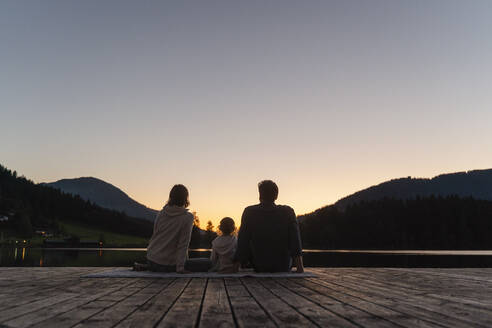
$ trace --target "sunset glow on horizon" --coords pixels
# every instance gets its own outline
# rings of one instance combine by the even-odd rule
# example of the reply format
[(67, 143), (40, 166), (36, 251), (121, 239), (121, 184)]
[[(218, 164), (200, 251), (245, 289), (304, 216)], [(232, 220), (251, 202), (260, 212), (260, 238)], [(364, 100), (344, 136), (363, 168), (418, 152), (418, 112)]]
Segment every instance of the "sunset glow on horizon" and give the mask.
[(182, 183), (190, 189), (190, 209), (197, 212), (203, 229), (209, 219), (216, 225), (223, 216), (232, 216), (238, 226), (243, 208), (258, 202), (257, 182), (268, 178), (280, 186), (278, 203), (292, 206), (297, 214), (309, 213), (352, 193), (390, 179), (410, 176), (430, 178), (438, 174), (492, 168), (492, 34), (492, 1), (250, 1), (235, 3), (224, 1), (199, 2), (63, 1), (22, 2), (11, 0), (0, 3), (0, 115), (0, 164), (39, 183), (92, 175), (118, 187), (135, 200), (151, 208), (161, 209), (173, 184)]

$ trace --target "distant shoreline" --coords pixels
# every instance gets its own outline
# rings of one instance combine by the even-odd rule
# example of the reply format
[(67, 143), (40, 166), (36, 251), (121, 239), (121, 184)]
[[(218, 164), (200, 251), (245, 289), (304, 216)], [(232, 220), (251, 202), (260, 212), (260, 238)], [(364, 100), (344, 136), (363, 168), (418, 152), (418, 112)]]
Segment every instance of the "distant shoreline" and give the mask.
[[(303, 249), (303, 253), (355, 253), (370, 254), (393, 255), (472, 255), (492, 255), (492, 250), (399, 250), (395, 249), (389, 250), (373, 250), (355, 249), (351, 250), (347, 249)], [(145, 247), (48, 247), (26, 246), (10, 246), (13, 248), (26, 248), (48, 250), (59, 251), (59, 250), (94, 251), (128, 251), (143, 252), (147, 250)], [(191, 252), (210, 252), (212, 249), (202, 248), (188, 250)]]

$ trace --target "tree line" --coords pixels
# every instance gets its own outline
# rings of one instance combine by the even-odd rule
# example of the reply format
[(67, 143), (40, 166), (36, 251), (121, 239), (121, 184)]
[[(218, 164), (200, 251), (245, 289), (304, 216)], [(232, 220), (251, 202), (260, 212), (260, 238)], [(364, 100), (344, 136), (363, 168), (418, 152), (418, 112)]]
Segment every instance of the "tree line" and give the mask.
[(11, 171), (0, 164), (0, 213), (13, 213), (12, 217), (7, 223), (6, 229), (14, 230), (20, 237), (30, 238), (36, 228), (49, 229), (57, 233), (61, 232), (60, 222), (72, 222), (79, 223), (109, 231), (130, 235), (145, 237), (151, 237), (153, 226), (152, 222), (141, 219), (131, 217), (122, 212), (106, 209), (83, 199), (76, 195), (68, 194), (53, 188), (35, 183), (22, 176), (18, 177), (16, 171)]
[[(343, 210), (335, 206), (328, 206), (298, 217), (301, 235), (304, 248), (337, 249), (492, 249), (492, 201), (454, 196), (428, 196), (405, 200), (386, 198), (367, 202), (363, 201), (349, 205)], [(83, 199), (78, 196), (64, 193), (57, 189), (37, 184), (0, 165), (0, 215), (10, 214), (10, 221), (1, 223), (3, 227), (17, 232), (19, 237), (30, 238), (36, 228), (49, 229), (57, 233), (61, 232), (60, 223), (67, 222), (80, 223), (103, 230), (148, 238), (152, 235), (153, 223), (145, 220), (131, 217), (122, 212), (106, 209)], [(191, 248), (210, 248), (210, 243), (217, 235), (211, 222), (208, 222), (205, 232), (199, 229), (199, 218), (195, 214), (195, 223), (192, 233)]]
[(367, 202), (363, 201), (349, 205), (343, 210), (333, 205), (322, 208), (314, 212), (299, 217), (300, 229), (304, 248), (339, 249), (492, 249), (492, 201), (475, 199), (470, 197), (462, 198), (455, 196), (442, 197), (438, 196), (428, 196), (405, 200), (386, 198)]
[[(130, 217), (123, 212), (103, 208), (89, 201), (84, 200), (79, 196), (66, 193), (54, 188), (40, 184), (36, 184), (22, 176), (17, 176), (17, 171), (11, 171), (0, 164), (0, 215), (6, 215), (12, 213), (8, 222), (2, 222), (0, 228), (13, 231), (19, 237), (28, 239), (32, 237), (36, 229), (48, 230), (57, 235), (65, 235), (62, 222), (79, 223), (97, 229), (135, 236), (150, 238), (153, 231), (153, 223), (144, 219)], [(195, 218), (190, 245), (193, 248), (209, 248), (212, 241), (217, 235), (211, 221), (208, 221), (205, 231), (201, 230), (198, 216), (194, 213)], [(75, 238), (78, 236), (65, 236)]]

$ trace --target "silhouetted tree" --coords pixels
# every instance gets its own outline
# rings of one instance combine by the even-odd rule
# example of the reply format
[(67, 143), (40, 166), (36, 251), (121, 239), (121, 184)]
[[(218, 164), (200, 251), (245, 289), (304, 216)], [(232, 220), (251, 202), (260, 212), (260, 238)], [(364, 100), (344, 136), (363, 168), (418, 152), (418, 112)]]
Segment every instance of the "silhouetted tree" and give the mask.
[(204, 247), (209, 248), (211, 248), (211, 244), (213, 240), (217, 237), (217, 233), (215, 231), (212, 221), (208, 220), (206, 228), (205, 233), (206, 238)]
[(200, 248), (201, 246), (201, 237), (200, 222), (199, 218), (196, 212), (192, 212), (192, 213), (194, 217), (194, 225), (193, 225), (191, 238), (190, 245), (191, 248)]
[(492, 241), (489, 237), (492, 233), (492, 201), (452, 196), (445, 197), (427, 196), (409, 200), (393, 199), (386, 199), (350, 204), (342, 212), (336, 206), (329, 206), (299, 217), (302, 240), (304, 248), (350, 249), (491, 249)]
[(33, 236), (33, 231), (31, 221), (28, 216), (25, 212), (20, 212), (14, 217), (16, 229), (21, 235), (23, 237), (29, 238)]
[(2, 191), (2, 197), (0, 197), (0, 209), (7, 213), (15, 213), (15, 217), (9, 225), (20, 235), (28, 237), (32, 234), (33, 227), (46, 227), (60, 232), (59, 222), (76, 222), (105, 230), (150, 238), (153, 226), (151, 222), (127, 216), (123, 213), (103, 208), (85, 201), (78, 196), (64, 193), (59, 190), (43, 185), (35, 184), (24, 177), (18, 177), (17, 174), (0, 165), (0, 187)]

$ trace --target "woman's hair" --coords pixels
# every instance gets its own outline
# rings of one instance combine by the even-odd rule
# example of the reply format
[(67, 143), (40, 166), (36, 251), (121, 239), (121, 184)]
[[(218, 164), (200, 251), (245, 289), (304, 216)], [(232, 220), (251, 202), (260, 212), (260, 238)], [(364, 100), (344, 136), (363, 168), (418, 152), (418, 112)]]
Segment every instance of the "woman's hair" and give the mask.
[(229, 217), (225, 217), (220, 221), (219, 228), (223, 235), (229, 235), (235, 231), (236, 227), (235, 228), (235, 223), (233, 219)]
[(169, 197), (169, 201), (168, 199), (167, 205), (172, 206), (176, 206), (183, 207), (185, 208), (189, 206), (189, 200), (188, 198), (189, 194), (187, 189), (184, 185), (180, 184), (175, 184), (177, 185), (174, 185), (170, 192)]

